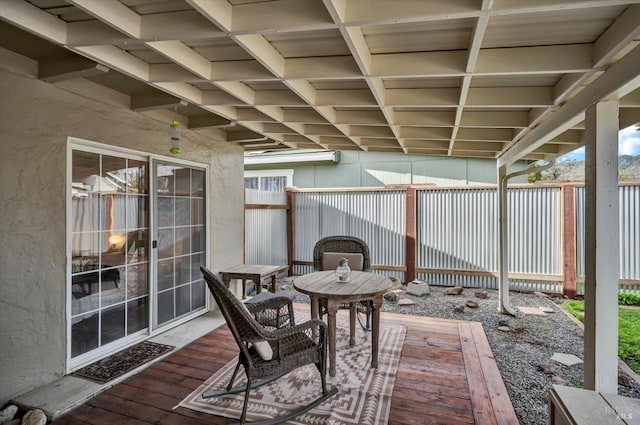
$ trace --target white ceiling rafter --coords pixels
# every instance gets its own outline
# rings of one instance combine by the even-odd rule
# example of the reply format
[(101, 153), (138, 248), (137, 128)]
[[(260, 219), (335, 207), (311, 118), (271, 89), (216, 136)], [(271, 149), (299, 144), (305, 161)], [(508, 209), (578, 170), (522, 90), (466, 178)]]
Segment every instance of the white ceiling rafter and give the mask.
[[(163, 0), (144, 0), (144, 5), (116, 0), (70, 0), (64, 8), (46, 1), (0, 0), (0, 47), (36, 61), (42, 81), (70, 84), (83, 78), (129, 97), (132, 110), (180, 109), (193, 128), (251, 149), (262, 142), (241, 142), (243, 134), (252, 140), (267, 137), (270, 148), (307, 147), (494, 158), (503, 163), (517, 159), (549, 159), (583, 143), (581, 119), (565, 111), (586, 107), (583, 91), (597, 96), (607, 92), (611, 75), (625, 74), (631, 82), (640, 71), (631, 63), (624, 74), (617, 65), (633, 54), (640, 38), (640, 0), (556, 0), (543, 2), (496, 0), (278, 0), (274, 1), (190, 0), (177, 4)], [(620, 124), (636, 124), (640, 115), (639, 91), (621, 93), (633, 83), (626, 82), (606, 96), (620, 96)]]

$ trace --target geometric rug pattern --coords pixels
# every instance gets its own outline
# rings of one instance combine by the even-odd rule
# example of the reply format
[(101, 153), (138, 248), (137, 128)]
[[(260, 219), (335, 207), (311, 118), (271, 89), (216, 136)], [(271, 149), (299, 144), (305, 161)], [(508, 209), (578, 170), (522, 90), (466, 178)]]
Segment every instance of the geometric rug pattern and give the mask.
[[(406, 326), (380, 324), (378, 369), (371, 368), (371, 333), (356, 329), (356, 345), (349, 347), (348, 321), (338, 319), (336, 334), (336, 377), (330, 377), (327, 370), (327, 389), (338, 387), (338, 393), (310, 411), (295, 418), (286, 423), (300, 425), (322, 424), (343, 425), (381, 425), (387, 423), (393, 390), (397, 374), (397, 370), (406, 332)], [(275, 381), (250, 391), (250, 398), (247, 411), (247, 422), (263, 420), (280, 416), (307, 404), (321, 394), (320, 375), (314, 364), (297, 369)], [(190, 394), (175, 407), (183, 407), (209, 414), (240, 419), (245, 393), (203, 399), (202, 395), (205, 391), (226, 389), (238, 359), (233, 359)], [(233, 387), (246, 384), (245, 374), (240, 369)]]

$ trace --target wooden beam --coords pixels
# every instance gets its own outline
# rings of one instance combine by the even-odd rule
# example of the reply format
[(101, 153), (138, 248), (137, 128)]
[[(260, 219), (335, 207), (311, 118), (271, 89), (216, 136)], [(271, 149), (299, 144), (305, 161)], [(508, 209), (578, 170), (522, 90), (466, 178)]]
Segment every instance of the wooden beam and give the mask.
[(38, 78), (49, 83), (55, 83), (67, 80), (81, 78), (88, 78), (93, 76), (102, 75), (108, 72), (110, 68), (92, 61), (89, 61), (83, 58), (77, 58), (77, 60), (67, 59), (63, 61), (41, 61), (38, 65)]
[(62, 20), (36, 7), (25, 1), (19, 0), (0, 0), (0, 18), (31, 33), (32, 33), (58, 44), (65, 44), (67, 40), (67, 24)]
[(639, 45), (613, 65), (601, 76), (564, 104), (560, 109), (529, 132), (519, 141), (506, 152), (499, 157), (498, 166), (506, 165), (514, 162), (581, 121), (585, 110), (596, 101), (612, 97), (618, 99), (630, 92), (640, 87), (640, 75), (637, 64), (640, 63), (640, 47)]
[(131, 9), (120, 2), (116, 0), (69, 0), (68, 2), (74, 5), (89, 14), (95, 17), (108, 25), (122, 32), (132, 38), (137, 39), (141, 37), (141, 16), (136, 13)]
[(131, 96), (131, 109), (137, 112), (171, 108), (179, 106), (185, 106), (189, 103), (179, 98), (162, 92), (156, 92), (154, 93), (137, 94)]

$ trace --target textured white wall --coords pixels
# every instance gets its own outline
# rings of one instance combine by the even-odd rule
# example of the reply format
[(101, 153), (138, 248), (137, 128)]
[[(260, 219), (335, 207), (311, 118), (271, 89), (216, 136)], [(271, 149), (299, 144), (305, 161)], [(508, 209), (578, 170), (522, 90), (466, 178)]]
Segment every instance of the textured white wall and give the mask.
[[(0, 406), (12, 397), (61, 377), (65, 372), (66, 329), (65, 240), (66, 147), (68, 135), (101, 143), (125, 147), (143, 152), (168, 156), (168, 123), (146, 117), (118, 104), (123, 99), (96, 101), (69, 91), (70, 83), (58, 86), (37, 80), (34, 76), (35, 64), (19, 60), (13, 68), (4, 62), (0, 67), (0, 257)], [(211, 267), (216, 270), (242, 261), (243, 162), (242, 149), (225, 142), (219, 142), (187, 130), (183, 130), (181, 158), (210, 164), (209, 182), (211, 237)], [(81, 81), (78, 87), (90, 84)]]

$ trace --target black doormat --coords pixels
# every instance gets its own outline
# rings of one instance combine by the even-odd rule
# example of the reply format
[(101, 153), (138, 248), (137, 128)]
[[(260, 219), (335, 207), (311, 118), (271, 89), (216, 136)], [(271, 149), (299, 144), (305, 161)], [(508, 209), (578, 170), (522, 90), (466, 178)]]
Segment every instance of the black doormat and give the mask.
[(132, 370), (157, 357), (175, 348), (173, 346), (144, 341), (114, 354), (82, 368), (72, 373), (78, 376), (102, 383), (107, 382)]

